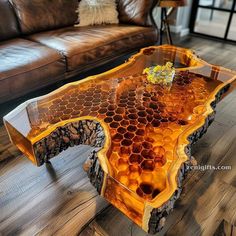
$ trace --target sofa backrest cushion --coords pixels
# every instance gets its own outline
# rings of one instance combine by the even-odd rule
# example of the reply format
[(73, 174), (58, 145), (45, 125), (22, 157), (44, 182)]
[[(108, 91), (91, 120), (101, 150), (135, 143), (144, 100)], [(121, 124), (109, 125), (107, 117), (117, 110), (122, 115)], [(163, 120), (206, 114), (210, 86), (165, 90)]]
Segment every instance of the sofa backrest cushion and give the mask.
[(14, 12), (11, 5), (8, 0), (0, 0), (0, 41), (8, 39), (13, 38), (19, 35), (20, 33), (18, 30), (18, 28), (16, 18)]
[(75, 23), (77, 19), (77, 15), (76, 11), (78, 7), (78, 0), (11, 0), (13, 6), (17, 15), (20, 27), (23, 34), (29, 34), (41, 31), (54, 29), (71, 25)]
[(118, 9), (119, 13), (119, 21), (122, 23), (126, 23), (140, 25), (146, 25), (148, 20), (148, 16), (153, 5), (155, 0), (117, 0)]

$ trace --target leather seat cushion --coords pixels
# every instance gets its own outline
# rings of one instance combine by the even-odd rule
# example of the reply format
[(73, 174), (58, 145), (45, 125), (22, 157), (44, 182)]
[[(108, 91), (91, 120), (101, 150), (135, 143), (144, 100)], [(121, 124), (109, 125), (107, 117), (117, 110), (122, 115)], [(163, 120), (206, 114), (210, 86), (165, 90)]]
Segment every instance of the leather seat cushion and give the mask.
[(93, 64), (102, 60), (126, 53), (135, 49), (156, 43), (157, 39), (157, 33), (155, 29), (151, 27), (147, 27), (127, 25), (99, 25), (97, 26), (75, 27), (69, 27), (57, 30), (31, 35), (28, 37), (34, 41), (39, 42), (64, 54), (67, 60), (67, 70), (70, 71), (76, 70), (80, 66), (85, 66), (89, 64)]
[[(0, 43), (0, 103), (26, 93), (50, 84), (55, 83), (56, 78), (63, 77), (66, 70), (65, 62), (63, 57), (57, 51), (35, 42), (23, 39), (14, 39), (6, 41)], [(9, 94), (12, 96), (9, 99)]]

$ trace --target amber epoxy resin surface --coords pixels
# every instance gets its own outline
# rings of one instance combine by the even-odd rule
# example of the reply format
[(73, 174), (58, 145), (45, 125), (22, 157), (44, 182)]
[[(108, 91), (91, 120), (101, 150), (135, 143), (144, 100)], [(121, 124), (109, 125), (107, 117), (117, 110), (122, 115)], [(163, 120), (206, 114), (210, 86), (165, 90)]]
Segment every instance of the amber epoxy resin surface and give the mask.
[[(181, 191), (181, 183), (191, 156), (190, 151), (190, 144), (197, 140), (205, 131), (213, 117), (215, 104), (235, 80), (236, 73), (221, 67), (209, 64), (200, 59), (191, 50), (165, 45), (145, 48), (124, 64), (109, 71), (77, 82), (71, 83), (47, 95), (25, 102), (3, 118), (4, 122), (13, 143), (36, 165), (41, 165), (46, 161), (71, 146), (85, 144), (96, 147), (96, 151), (89, 157), (88, 166), (88, 173), (92, 183), (104, 197), (146, 231), (152, 233), (159, 231), (163, 225), (166, 216), (172, 208)], [(172, 62), (176, 70), (175, 76), (171, 87), (149, 84), (146, 77), (142, 72), (144, 68), (157, 65), (163, 65), (168, 61)]]

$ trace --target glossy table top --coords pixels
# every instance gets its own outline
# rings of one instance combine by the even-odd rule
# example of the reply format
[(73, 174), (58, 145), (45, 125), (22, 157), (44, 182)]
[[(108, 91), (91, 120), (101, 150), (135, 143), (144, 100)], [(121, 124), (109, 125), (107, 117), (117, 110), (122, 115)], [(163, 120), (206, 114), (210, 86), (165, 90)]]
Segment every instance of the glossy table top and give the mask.
[[(108, 175), (123, 186), (138, 199), (138, 202), (150, 202), (154, 207), (159, 195), (162, 203), (172, 195), (176, 185), (176, 175), (178, 168), (187, 158), (185, 151), (188, 141), (187, 137), (204, 124), (206, 118), (213, 112), (211, 105), (219, 91), (235, 79), (235, 72), (217, 66), (213, 66), (199, 59), (192, 51), (166, 45), (164, 46), (146, 48), (123, 65), (105, 73), (69, 84), (47, 95), (26, 102), (4, 117), (5, 124), (12, 140), (33, 162), (37, 164), (36, 158), (34, 154), (33, 145), (48, 135), (58, 127), (77, 120), (86, 119), (100, 121), (105, 131), (109, 151), (100, 158), (101, 165)], [(172, 87), (167, 87), (148, 83), (146, 75), (142, 73), (144, 68), (156, 65), (162, 65), (169, 61), (173, 62), (176, 71)], [(137, 215), (132, 216), (135, 222), (141, 225), (145, 205), (137, 203), (136, 211)], [(104, 196), (119, 208), (120, 200), (109, 199), (113, 194), (111, 188), (107, 188)]]

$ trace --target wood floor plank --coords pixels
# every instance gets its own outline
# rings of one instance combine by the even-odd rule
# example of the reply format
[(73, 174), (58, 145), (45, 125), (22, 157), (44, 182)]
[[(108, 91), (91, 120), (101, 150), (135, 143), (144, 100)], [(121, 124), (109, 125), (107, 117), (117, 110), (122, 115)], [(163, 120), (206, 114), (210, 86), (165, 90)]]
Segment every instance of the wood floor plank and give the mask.
[(63, 153), (56, 159), (52, 161), (52, 165), (44, 166), (39, 168), (34, 166), (22, 156), (5, 163), (1, 165), (0, 187), (1, 191), (0, 200), (0, 232), (4, 235), (30, 235), (38, 233), (45, 235), (53, 234), (58, 235), (64, 234), (75, 235), (88, 220), (92, 218), (100, 211), (107, 206), (107, 202), (98, 196), (97, 192), (90, 184), (86, 174), (82, 169), (82, 165), (92, 149), (84, 146), (85, 147), (75, 147)]
[(9, 140), (7, 132), (3, 126), (0, 126), (0, 141), (1, 139), (0, 146), (0, 162), (6, 159), (10, 160), (9, 159), (17, 156), (20, 155), (20, 151), (14, 146), (9, 142)]

